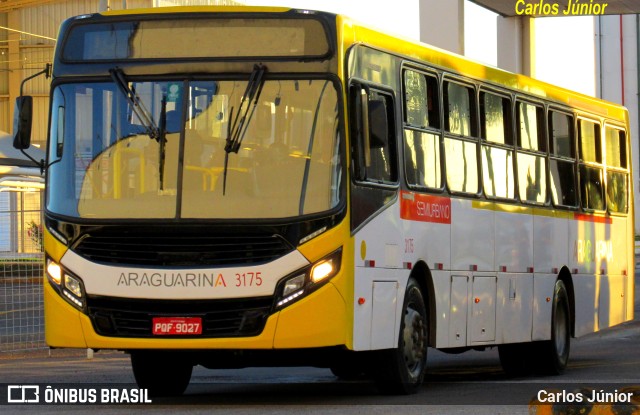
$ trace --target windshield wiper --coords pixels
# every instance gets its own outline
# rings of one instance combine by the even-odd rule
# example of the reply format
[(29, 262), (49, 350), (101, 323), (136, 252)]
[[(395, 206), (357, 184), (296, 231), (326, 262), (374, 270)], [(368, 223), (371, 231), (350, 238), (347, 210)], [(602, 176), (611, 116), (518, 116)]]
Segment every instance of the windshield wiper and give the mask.
[(128, 82), (122, 69), (116, 67), (109, 70), (111, 77), (131, 106), (132, 110), (143, 125), (146, 133), (151, 138), (160, 141), (160, 130), (153, 120), (151, 115), (144, 105), (142, 101), (133, 89), (129, 87)]
[(237, 154), (239, 150), (250, 121), (255, 111), (264, 83), (265, 66), (256, 64), (251, 74), (245, 90), (241, 99), (240, 106), (236, 114), (235, 118), (233, 118), (233, 108), (231, 108), (229, 119), (226, 143), (225, 146), (225, 156), (223, 178), (223, 196), (226, 191), (226, 182), (228, 167), (228, 161), (229, 153), (233, 152)]
[(166, 150), (166, 94), (162, 99), (159, 126), (156, 126), (152, 116), (134, 90), (129, 86), (124, 73), (121, 69), (117, 67), (109, 70), (111, 77), (131, 106), (132, 110), (143, 125), (146, 133), (149, 137), (158, 141), (159, 145), (159, 163), (158, 168), (159, 190), (164, 190), (164, 169)]

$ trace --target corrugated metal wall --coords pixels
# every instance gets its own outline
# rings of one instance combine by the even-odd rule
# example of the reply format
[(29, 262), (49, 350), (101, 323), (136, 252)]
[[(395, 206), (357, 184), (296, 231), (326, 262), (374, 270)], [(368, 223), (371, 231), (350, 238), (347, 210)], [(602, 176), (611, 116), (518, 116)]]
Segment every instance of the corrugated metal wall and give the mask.
[[(60, 24), (67, 18), (77, 15), (97, 12), (99, 4), (98, 0), (73, 0), (41, 5), (33, 7), (27, 7), (19, 10), (20, 30), (29, 33), (54, 39), (57, 38)], [(22, 79), (43, 69), (47, 63), (52, 63), (55, 41), (36, 36), (22, 35), (20, 43), (20, 68), (22, 72)], [(34, 121), (32, 131), (32, 142), (44, 148), (46, 140), (48, 124), (48, 100), (50, 79), (40, 76), (25, 84), (25, 93), (34, 96)], [(8, 124), (9, 120), (8, 114), (4, 119), (0, 118), (0, 129), (9, 131), (12, 126)]]
[[(96, 0), (74, 0), (46, 4), (38, 6), (24, 8), (20, 10), (21, 16), (21, 30), (28, 32), (53, 38), (57, 38), (60, 24), (66, 19), (73, 16), (97, 12), (99, 2)], [(30, 45), (46, 43), (51, 44), (53, 43), (36, 37), (26, 37), (22, 44), (26, 45)]]

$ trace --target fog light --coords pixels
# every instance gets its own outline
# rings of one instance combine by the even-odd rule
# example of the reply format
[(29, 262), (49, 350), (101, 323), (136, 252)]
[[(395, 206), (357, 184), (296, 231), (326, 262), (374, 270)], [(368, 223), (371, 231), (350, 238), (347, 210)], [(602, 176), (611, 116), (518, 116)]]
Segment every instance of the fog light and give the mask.
[(51, 280), (58, 285), (62, 284), (61, 283), (62, 277), (62, 271), (60, 266), (56, 263), (51, 260), (47, 260), (47, 273)]

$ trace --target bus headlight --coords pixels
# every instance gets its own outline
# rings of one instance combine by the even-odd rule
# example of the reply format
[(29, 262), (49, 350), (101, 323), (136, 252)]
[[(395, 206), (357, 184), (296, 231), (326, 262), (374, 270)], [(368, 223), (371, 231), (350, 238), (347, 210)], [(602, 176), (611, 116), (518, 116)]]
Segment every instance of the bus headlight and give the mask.
[(306, 280), (306, 274), (301, 274), (287, 280), (286, 281), (283, 290), (282, 297), (286, 297), (295, 292), (303, 288), (305, 284)]
[(84, 292), (82, 283), (80, 279), (65, 273), (64, 276), (64, 286), (62, 292), (65, 298), (70, 302), (77, 307), (82, 310), (85, 304), (84, 297)]
[(83, 311), (85, 306), (85, 295), (83, 283), (81, 279), (72, 275), (61, 266), (51, 259), (47, 258), (46, 265), (46, 273), (51, 284), (55, 291), (75, 307)]
[(342, 247), (329, 255), (282, 280), (276, 290), (277, 295), (276, 304), (276, 308), (279, 309), (314, 291), (328, 281), (338, 273), (340, 269), (342, 249)]
[(60, 266), (55, 262), (49, 259), (47, 261), (47, 266), (46, 268), (47, 274), (52, 282), (59, 286), (61, 284), (62, 278), (62, 270)]
[(80, 281), (76, 278), (69, 275), (65, 275), (65, 288), (68, 290), (78, 298), (82, 298), (83, 295)]
[(311, 273), (311, 280), (315, 283), (317, 283), (328, 277), (333, 275), (334, 271), (333, 260), (329, 258), (329, 260), (322, 261), (313, 266)]

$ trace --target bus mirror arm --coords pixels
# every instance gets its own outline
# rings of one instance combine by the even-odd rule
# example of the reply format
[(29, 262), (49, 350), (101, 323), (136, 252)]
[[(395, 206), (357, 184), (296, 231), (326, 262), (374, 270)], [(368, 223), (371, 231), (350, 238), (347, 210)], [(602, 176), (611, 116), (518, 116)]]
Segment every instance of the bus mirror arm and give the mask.
[(45, 160), (37, 161), (24, 150), (30, 147), (33, 112), (33, 97), (24, 95), (24, 86), (27, 81), (44, 74), (47, 79), (51, 76), (51, 64), (47, 63), (44, 69), (24, 79), (21, 84), (20, 89), (20, 96), (16, 98), (14, 114), (14, 123), (13, 128), (14, 134), (13, 147), (21, 151), (29, 160), (34, 162), (40, 169), (42, 175), (45, 169)]

